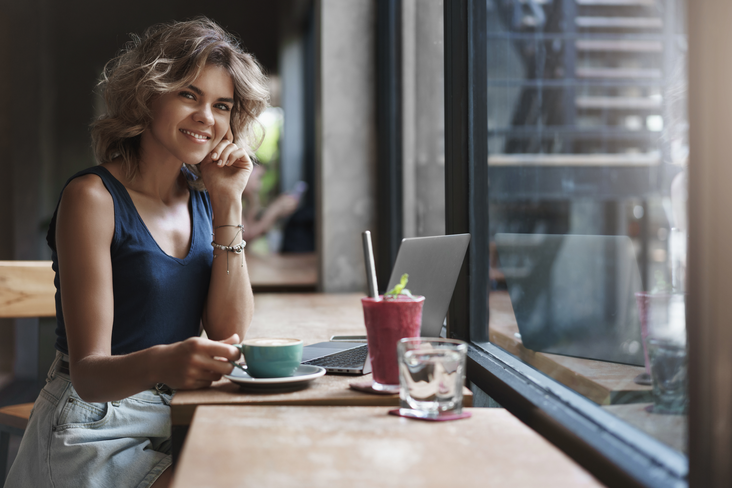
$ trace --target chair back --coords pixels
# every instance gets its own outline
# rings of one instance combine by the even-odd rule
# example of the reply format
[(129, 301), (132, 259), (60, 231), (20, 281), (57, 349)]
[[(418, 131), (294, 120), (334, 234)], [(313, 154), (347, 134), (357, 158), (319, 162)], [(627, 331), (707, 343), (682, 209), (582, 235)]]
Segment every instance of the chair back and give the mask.
[(54, 272), (50, 261), (0, 261), (0, 318), (55, 317), (55, 299)]

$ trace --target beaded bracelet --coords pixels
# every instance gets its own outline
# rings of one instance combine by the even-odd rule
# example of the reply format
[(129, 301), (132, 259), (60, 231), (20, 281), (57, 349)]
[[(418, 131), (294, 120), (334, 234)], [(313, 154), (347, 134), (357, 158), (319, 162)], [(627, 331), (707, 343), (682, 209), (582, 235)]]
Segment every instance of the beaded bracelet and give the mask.
[(235, 246), (225, 246), (212, 241), (211, 245), (215, 248), (221, 250), (229, 252), (233, 252), (236, 254), (241, 254), (246, 246), (246, 241), (241, 242)]
[[(229, 273), (229, 253), (233, 251), (236, 255), (241, 254), (246, 246), (246, 241), (243, 240), (238, 244), (234, 246), (231, 245), (238, 235), (240, 235), (243, 231), (243, 225), (234, 225), (228, 224), (214, 227), (214, 230), (223, 227), (237, 227), (238, 230), (231, 241), (228, 246), (223, 245), (219, 244), (212, 240), (211, 244), (214, 248), (219, 250), (226, 251), (227, 255), (227, 276)], [(215, 237), (215, 232), (212, 232), (212, 237)], [(216, 258), (218, 254), (214, 254), (213, 257)], [(242, 259), (241, 267), (243, 267), (243, 257)]]

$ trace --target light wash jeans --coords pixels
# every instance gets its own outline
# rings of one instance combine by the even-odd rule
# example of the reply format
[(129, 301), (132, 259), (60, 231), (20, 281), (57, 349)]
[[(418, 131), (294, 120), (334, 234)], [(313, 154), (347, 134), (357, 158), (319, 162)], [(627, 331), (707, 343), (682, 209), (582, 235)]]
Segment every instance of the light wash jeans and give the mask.
[(15, 461), (10, 469), (6, 483), (6, 488), (83, 487), (150, 487), (171, 463), (170, 395), (150, 389), (120, 401), (104, 403), (89, 403), (82, 400), (72, 385), (69, 376), (59, 371), (61, 360), (69, 361), (67, 356), (57, 352), (57, 356), (49, 372), (46, 384), (35, 403)]

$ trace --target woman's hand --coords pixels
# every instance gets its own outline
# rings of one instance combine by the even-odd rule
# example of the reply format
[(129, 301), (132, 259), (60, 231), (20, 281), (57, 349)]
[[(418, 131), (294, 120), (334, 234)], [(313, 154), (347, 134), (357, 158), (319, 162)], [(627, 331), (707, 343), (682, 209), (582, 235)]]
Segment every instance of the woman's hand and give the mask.
[(193, 337), (181, 342), (161, 347), (163, 352), (162, 356), (161, 381), (174, 389), (196, 389), (210, 386), (212, 382), (219, 380), (222, 376), (231, 373), (233, 367), (228, 361), (235, 361), (239, 359), (241, 353), (231, 345), (239, 342), (239, 334), (234, 334), (224, 341), (213, 341), (198, 337)]
[(200, 167), (204, 183), (212, 198), (231, 198), (239, 202), (253, 169), (254, 165), (245, 149), (233, 143), (233, 135), (230, 128), (225, 137), (201, 163)]

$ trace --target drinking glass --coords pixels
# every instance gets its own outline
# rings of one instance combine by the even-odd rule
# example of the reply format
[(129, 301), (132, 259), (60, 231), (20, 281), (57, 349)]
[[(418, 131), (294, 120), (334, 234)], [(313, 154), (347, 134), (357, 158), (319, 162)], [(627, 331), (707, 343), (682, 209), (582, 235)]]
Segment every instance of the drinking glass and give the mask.
[(653, 404), (653, 413), (684, 414), (687, 408), (687, 360), (685, 306), (685, 295), (681, 293), (655, 294), (648, 303), (647, 318), (647, 345), (652, 383)]
[(459, 340), (435, 338), (406, 338), (399, 341), (397, 347), (399, 367), (400, 393), (400, 402), (402, 409), (409, 409), (411, 413), (428, 418), (435, 418), (446, 415), (454, 415), (462, 413), (463, 388), (465, 377), (465, 368), (467, 344)]

